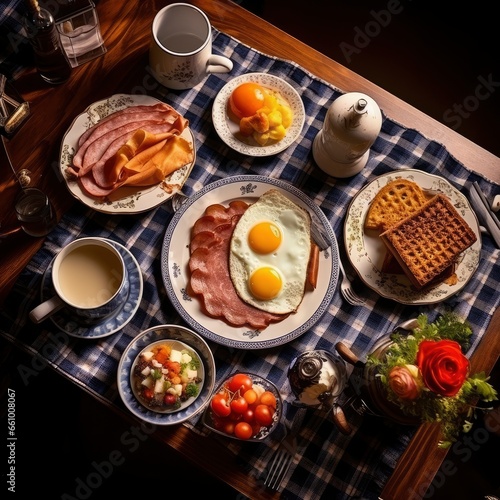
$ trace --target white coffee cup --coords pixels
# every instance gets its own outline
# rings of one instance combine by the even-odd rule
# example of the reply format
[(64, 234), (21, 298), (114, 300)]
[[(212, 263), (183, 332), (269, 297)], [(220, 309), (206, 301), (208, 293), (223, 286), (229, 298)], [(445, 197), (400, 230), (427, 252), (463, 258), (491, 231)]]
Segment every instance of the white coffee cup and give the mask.
[(175, 3), (165, 7), (156, 14), (152, 26), (152, 33), (149, 56), (150, 71), (157, 81), (168, 88), (176, 90), (188, 89), (198, 85), (209, 73), (226, 73), (232, 70), (233, 64), (231, 60), (226, 57), (212, 54), (212, 31), (210, 21), (204, 12), (195, 6), (184, 3)]
[(73, 313), (84, 323), (91, 323), (102, 319), (115, 313), (125, 302), (129, 291), (128, 273), (120, 252), (108, 241), (98, 238), (87, 237), (75, 240), (64, 247), (55, 258), (52, 266), (51, 277), (55, 295), (39, 305), (29, 313), (30, 320), (38, 324), (64, 307)]

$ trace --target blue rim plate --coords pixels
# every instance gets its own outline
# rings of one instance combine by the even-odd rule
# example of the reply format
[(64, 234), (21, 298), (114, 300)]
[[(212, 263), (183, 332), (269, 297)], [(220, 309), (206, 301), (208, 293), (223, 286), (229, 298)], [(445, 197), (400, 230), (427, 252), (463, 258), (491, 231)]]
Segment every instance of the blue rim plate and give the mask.
[[(187, 328), (177, 325), (159, 325), (148, 329), (142, 332), (132, 340), (123, 353), (119, 363), (117, 375), (118, 389), (121, 398), (126, 407), (137, 417), (149, 423), (157, 425), (176, 425), (190, 419), (202, 412), (208, 404), (215, 385), (216, 371), (213, 355), (205, 340), (197, 334)], [(186, 344), (198, 353), (204, 366), (204, 377), (199, 395), (190, 405), (176, 412), (160, 413), (147, 409), (134, 395), (131, 384), (131, 369), (138, 354), (146, 347), (153, 343), (163, 340), (175, 340)]]
[[(161, 265), (163, 281), (172, 304), (187, 324), (202, 336), (220, 344), (236, 348), (251, 349), (269, 348), (287, 343), (309, 330), (323, 315), (331, 302), (338, 280), (338, 248), (334, 232), (327, 218), (318, 206), (298, 189), (285, 181), (256, 175), (244, 175), (225, 178), (210, 184), (188, 199), (184, 203), (174, 215), (166, 231), (162, 248)], [(309, 211), (314, 221), (331, 242), (331, 246), (320, 253), (318, 283), (315, 291), (307, 291), (297, 312), (280, 322), (272, 324), (263, 330), (251, 330), (247, 327), (233, 327), (218, 319), (208, 317), (201, 310), (199, 300), (188, 295), (189, 269), (188, 270), (190, 233), (194, 223), (203, 213), (206, 207), (215, 203), (227, 205), (230, 201), (239, 199), (252, 203), (271, 188), (277, 189), (298, 205)]]
[[(110, 317), (91, 325), (86, 325), (78, 322), (78, 318), (65, 308), (54, 314), (50, 318), (53, 323), (64, 332), (73, 337), (91, 339), (106, 337), (115, 333), (121, 329), (131, 321), (137, 310), (141, 301), (143, 292), (143, 279), (140, 267), (137, 261), (130, 251), (121, 244), (109, 239), (100, 238), (109, 242), (115, 246), (122, 256), (128, 271), (129, 287), (129, 293), (126, 301), (120, 309)], [(52, 261), (47, 268), (42, 278), (41, 291), (41, 298), (43, 302), (55, 294), (51, 279)]]

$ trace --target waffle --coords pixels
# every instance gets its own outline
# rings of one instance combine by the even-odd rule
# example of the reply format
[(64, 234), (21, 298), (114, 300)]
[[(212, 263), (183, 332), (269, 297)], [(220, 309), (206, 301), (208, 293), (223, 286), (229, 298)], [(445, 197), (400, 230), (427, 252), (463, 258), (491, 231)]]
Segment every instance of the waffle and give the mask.
[(456, 261), (459, 254), (472, 245), (477, 239), (475, 234), (463, 218), (458, 213), (446, 196), (440, 194), (434, 197), (414, 213), (389, 228), (380, 235), (389, 250), (395, 257), (405, 273), (416, 288), (420, 289), (428, 285), (446, 269)]
[(427, 202), (427, 198), (418, 184), (406, 179), (398, 179), (390, 182), (379, 191), (374, 198), (367, 212), (364, 225), (365, 229), (379, 229), (384, 230), (416, 211)]

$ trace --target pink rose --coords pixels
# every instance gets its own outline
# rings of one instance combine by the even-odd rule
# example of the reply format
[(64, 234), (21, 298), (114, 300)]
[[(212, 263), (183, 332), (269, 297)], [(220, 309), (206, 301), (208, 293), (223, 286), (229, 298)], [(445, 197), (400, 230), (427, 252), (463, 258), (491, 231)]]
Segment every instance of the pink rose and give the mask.
[(469, 361), (463, 354), (460, 346), (457, 342), (449, 340), (443, 340), (437, 341), (425, 340), (420, 343), (416, 361), (421, 373), (424, 384), (433, 392), (440, 395), (448, 397), (454, 396), (458, 393), (467, 377), (469, 372)]
[(421, 391), (421, 381), (419, 380), (418, 369), (415, 365), (406, 365), (392, 368), (388, 375), (388, 382), (389, 386), (399, 399), (411, 401), (417, 399)]

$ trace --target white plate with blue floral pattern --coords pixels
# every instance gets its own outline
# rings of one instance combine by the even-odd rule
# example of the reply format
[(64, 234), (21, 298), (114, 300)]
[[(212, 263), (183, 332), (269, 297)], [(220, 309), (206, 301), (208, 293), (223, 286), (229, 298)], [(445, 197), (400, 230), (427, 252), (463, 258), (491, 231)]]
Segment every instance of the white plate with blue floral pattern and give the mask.
[[(203, 338), (187, 328), (177, 325), (159, 325), (145, 330), (135, 337), (122, 354), (118, 367), (117, 378), (117, 383), (120, 396), (126, 407), (137, 417), (151, 424), (158, 425), (174, 425), (182, 423), (200, 414), (209, 403), (216, 382), (216, 368), (212, 352)], [(139, 353), (149, 345), (162, 340), (169, 340), (178, 341), (192, 348), (200, 357), (203, 364), (203, 378), (202, 387), (198, 396), (191, 404), (175, 412), (155, 412), (145, 407), (134, 394), (131, 383), (131, 373), (132, 367)]]
[(193, 162), (186, 165), (165, 178), (161, 183), (151, 186), (142, 187), (122, 186), (110, 195), (107, 199), (103, 199), (91, 196), (83, 190), (77, 180), (66, 174), (67, 167), (71, 165), (73, 157), (77, 150), (78, 140), (83, 132), (113, 112), (129, 107), (139, 105), (153, 105), (159, 103), (159, 100), (147, 95), (136, 95), (116, 94), (106, 99), (93, 103), (81, 114), (75, 119), (63, 138), (60, 154), (59, 169), (69, 191), (78, 200), (89, 207), (99, 212), (110, 214), (134, 214), (147, 211), (165, 202), (180, 190), (189, 176), (196, 159), (195, 141), (191, 130), (188, 126), (180, 135), (192, 145), (194, 154)]
[[(269, 348), (287, 343), (301, 335), (314, 326), (330, 305), (338, 280), (338, 247), (334, 232), (327, 218), (318, 206), (299, 189), (284, 181), (268, 177), (252, 175), (242, 175), (222, 179), (206, 186), (192, 197), (188, 198), (175, 214), (167, 228), (162, 248), (161, 263), (163, 281), (172, 304), (188, 325), (201, 335), (217, 343), (235, 348), (250, 349)], [(239, 199), (251, 203), (255, 202), (261, 195), (272, 188), (280, 191), (286, 196), (311, 214), (313, 222), (331, 244), (326, 250), (320, 252), (318, 282), (315, 290), (307, 291), (296, 313), (292, 314), (280, 322), (271, 324), (263, 330), (253, 330), (246, 326), (238, 327), (232, 326), (219, 319), (210, 317), (203, 312), (199, 300), (187, 293), (190, 276), (188, 263), (190, 258), (189, 245), (192, 226), (210, 204), (219, 203), (227, 206), (230, 201)]]

